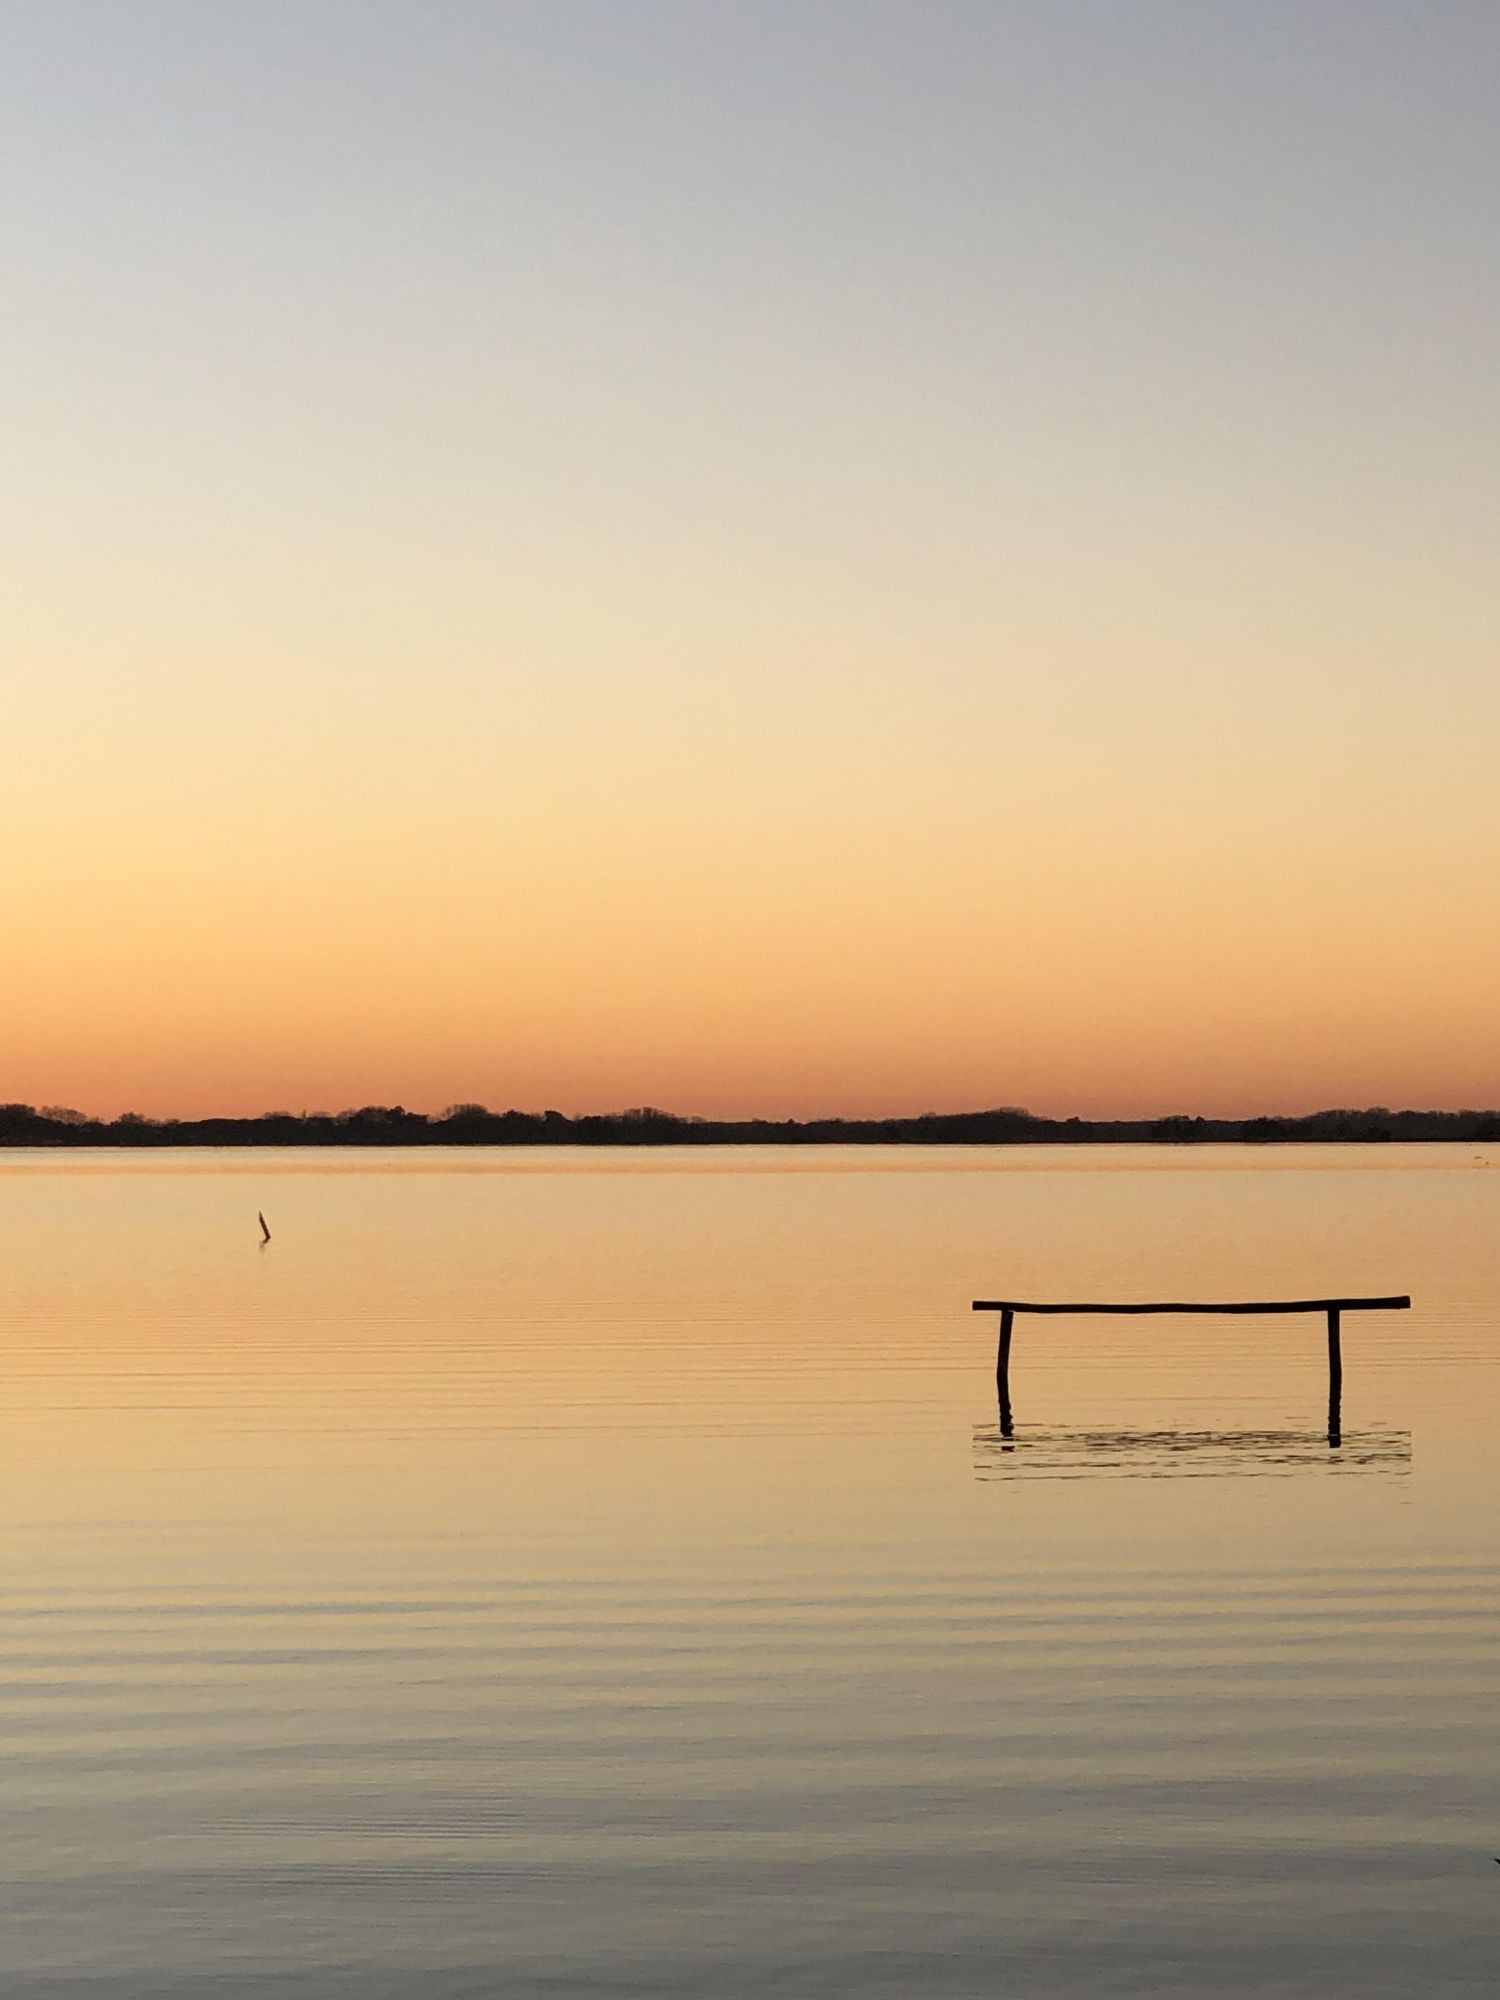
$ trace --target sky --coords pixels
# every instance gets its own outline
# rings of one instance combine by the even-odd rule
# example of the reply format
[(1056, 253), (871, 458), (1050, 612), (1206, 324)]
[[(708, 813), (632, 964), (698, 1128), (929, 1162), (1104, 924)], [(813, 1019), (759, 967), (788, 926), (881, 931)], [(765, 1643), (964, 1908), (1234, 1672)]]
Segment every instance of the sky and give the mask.
[(1500, 1104), (1499, 720), (1500, 11), (1477, 0), (749, 0), (8, 1), (0, 40), (0, 1099), (162, 1115), (472, 1101), (572, 1112), (650, 1103), (702, 1115), (893, 1114), (1003, 1104), (1085, 1115)]

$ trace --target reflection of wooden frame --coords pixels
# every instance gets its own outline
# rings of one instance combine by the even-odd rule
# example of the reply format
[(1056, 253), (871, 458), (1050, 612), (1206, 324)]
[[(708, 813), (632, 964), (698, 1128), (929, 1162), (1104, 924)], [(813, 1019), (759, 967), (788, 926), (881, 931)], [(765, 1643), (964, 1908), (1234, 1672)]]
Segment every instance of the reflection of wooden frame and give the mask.
[(1319, 1469), (1406, 1477), (1412, 1467), (1412, 1435), (1409, 1429), (1360, 1428), (1329, 1439), (1322, 1430), (1075, 1430), (1051, 1426), (1023, 1426), (1019, 1438), (983, 1425), (974, 1427), (974, 1471), (980, 1480), (1022, 1476), (1029, 1480), (1108, 1476), (1158, 1479), (1171, 1476), (1219, 1477), (1280, 1475)]
[(1409, 1295), (1393, 1296), (1313, 1299), (1249, 1302), (1063, 1303), (1005, 1300), (973, 1300), (973, 1311), (999, 1311), (1000, 1327), (996, 1374), (1002, 1436), (1012, 1436), (1012, 1417), (1009, 1390), (1009, 1362), (1014, 1316), (1019, 1313), (1042, 1315), (1276, 1314), (1312, 1312), (1326, 1312), (1329, 1368), (1329, 1442), (1339, 1443), (1342, 1376), (1340, 1321), (1344, 1311), (1409, 1309), (1411, 1302)]

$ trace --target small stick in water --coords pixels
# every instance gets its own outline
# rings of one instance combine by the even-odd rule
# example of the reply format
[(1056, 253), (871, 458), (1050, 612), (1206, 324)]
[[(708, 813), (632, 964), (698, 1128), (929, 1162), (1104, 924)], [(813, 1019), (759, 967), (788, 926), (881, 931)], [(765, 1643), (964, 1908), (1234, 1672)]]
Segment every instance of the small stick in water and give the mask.
[(262, 1232), (262, 1240), (263, 1244), (268, 1243), (271, 1239), (271, 1233), (266, 1223), (263, 1213), (258, 1211), (258, 1219)]

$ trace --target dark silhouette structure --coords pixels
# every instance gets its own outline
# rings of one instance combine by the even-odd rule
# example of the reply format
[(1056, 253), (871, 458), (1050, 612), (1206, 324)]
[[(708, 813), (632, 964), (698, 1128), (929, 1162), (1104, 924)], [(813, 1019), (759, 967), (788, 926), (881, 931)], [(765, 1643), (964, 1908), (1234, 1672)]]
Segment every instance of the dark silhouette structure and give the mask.
[(1330, 1110), (1296, 1118), (1208, 1119), (1182, 1116), (1135, 1120), (1048, 1119), (1014, 1108), (874, 1119), (701, 1119), (650, 1107), (572, 1117), (556, 1112), (492, 1111), (481, 1105), (462, 1103), (434, 1117), (398, 1106), (367, 1106), (334, 1114), (274, 1112), (259, 1116), (153, 1120), (133, 1111), (109, 1122), (61, 1107), (0, 1103), (0, 1146), (175, 1147), (200, 1146), (500, 1146), (913, 1145), (1301, 1143), (1383, 1143), (1411, 1141), (1477, 1144), (1500, 1141), (1500, 1111)]
[(1410, 1309), (1409, 1295), (1240, 1302), (1044, 1302), (1009, 1300), (974, 1300), (972, 1310), (1000, 1313), (996, 1375), (1001, 1437), (1012, 1438), (1014, 1430), (1009, 1384), (1009, 1367), (1014, 1319), (1019, 1312), (1035, 1315), (1121, 1315), (1206, 1314), (1255, 1315), (1314, 1312), (1326, 1314), (1329, 1373), (1328, 1442), (1334, 1449), (1341, 1444), (1341, 1399), (1342, 1385), (1341, 1314), (1349, 1311)]

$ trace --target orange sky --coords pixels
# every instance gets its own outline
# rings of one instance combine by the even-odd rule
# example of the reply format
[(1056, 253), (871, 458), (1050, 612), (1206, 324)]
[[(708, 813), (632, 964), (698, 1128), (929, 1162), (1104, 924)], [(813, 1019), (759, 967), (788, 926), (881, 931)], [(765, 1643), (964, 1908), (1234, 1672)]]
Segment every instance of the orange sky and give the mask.
[(1495, 528), (1500, 456), (1491, 372), (1500, 311), (1482, 200), (1500, 168), (1481, 76), (1500, 32), (1477, 12), (1429, 14), (1418, 41), (1384, 8), (1225, 9), (1187, 39), (1175, 11), (916, 9), (424, 9), (241, 17), (155, 44), (150, 22), (57, 8), (13, 17), (0, 56), (18, 296), (0, 333), (8, 409), (4, 509), (0, 1098), (165, 1114), (470, 1100), (574, 1111), (652, 1102), (696, 1113), (903, 1112), (1005, 1103), (1080, 1114), (1500, 1103)]

